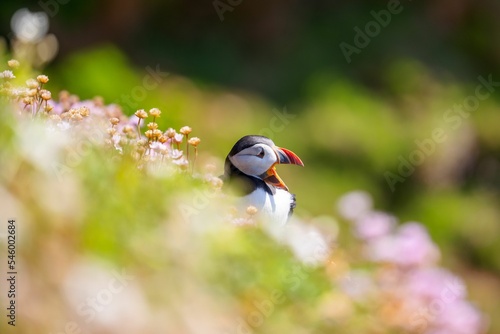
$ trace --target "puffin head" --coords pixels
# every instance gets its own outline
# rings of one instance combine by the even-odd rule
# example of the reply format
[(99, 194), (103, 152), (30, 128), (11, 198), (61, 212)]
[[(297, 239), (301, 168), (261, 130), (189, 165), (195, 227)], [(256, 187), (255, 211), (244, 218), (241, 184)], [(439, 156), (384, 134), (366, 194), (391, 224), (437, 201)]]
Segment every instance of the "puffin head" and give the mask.
[(296, 154), (289, 150), (276, 146), (272, 140), (266, 137), (257, 135), (248, 135), (237, 141), (227, 156), (227, 160), (242, 173), (262, 180), (268, 184), (277, 188), (288, 189), (277, 173), (275, 167), (278, 164), (292, 164), (304, 166), (303, 162)]

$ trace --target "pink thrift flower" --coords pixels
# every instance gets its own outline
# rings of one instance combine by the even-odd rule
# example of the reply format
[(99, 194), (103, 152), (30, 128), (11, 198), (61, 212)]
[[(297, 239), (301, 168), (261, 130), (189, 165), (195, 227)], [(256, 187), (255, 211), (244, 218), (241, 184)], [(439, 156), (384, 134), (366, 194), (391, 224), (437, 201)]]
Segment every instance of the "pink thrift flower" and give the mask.
[(410, 273), (406, 283), (406, 290), (413, 296), (425, 299), (427, 303), (433, 301), (431, 300), (441, 301), (445, 304), (450, 304), (466, 297), (466, 288), (463, 281), (458, 277), (446, 270), (441, 268), (424, 268), (422, 269), (418, 269)]
[(430, 238), (425, 227), (418, 223), (413, 222), (401, 225), (395, 233), (374, 239), (369, 242), (366, 249), (366, 256), (371, 260), (375, 262), (390, 262), (404, 267), (411, 266), (422, 266), (428, 264), (433, 264), (438, 260), (440, 255), (439, 250)]
[(345, 195), (340, 198), (337, 204), (338, 211), (342, 217), (346, 219), (351, 220), (359, 219), (372, 210), (373, 205), (373, 201), (371, 197), (367, 192), (363, 191), (352, 191)]
[(180, 159), (183, 155), (183, 151), (176, 149), (175, 149), (170, 152), (170, 158), (175, 160)]
[(479, 310), (468, 302), (462, 300), (449, 305), (445, 305), (441, 311), (437, 315), (437, 317), (433, 327), (427, 334), (478, 334), (485, 333), (486, 323)]
[(168, 149), (167, 145), (164, 144), (159, 142), (153, 142), (151, 143), (150, 144), (150, 148), (154, 151), (158, 153), (165, 154), (166, 154)]
[(383, 236), (389, 234), (392, 230), (396, 224), (396, 219), (394, 216), (387, 214), (383, 212), (371, 212), (358, 219), (354, 223), (354, 232), (355, 236), (361, 239), (366, 240), (375, 238)]
[(179, 133), (176, 133), (173, 139), (174, 139), (174, 142), (179, 143), (181, 143), (183, 139), (184, 135)]

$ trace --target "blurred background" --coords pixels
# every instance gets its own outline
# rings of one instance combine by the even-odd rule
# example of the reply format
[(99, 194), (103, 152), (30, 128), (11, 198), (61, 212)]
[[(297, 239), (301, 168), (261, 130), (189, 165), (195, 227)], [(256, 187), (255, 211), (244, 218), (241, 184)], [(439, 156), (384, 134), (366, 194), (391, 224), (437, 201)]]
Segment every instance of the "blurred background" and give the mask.
[[(306, 168), (280, 167), (280, 174), (297, 198), (297, 215), (303, 218), (333, 213), (339, 197), (348, 191), (362, 189), (372, 194), (377, 208), (394, 213), (403, 221), (422, 221), (443, 253), (442, 260), (445, 266), (460, 274), (468, 285), (470, 298), (489, 314), (500, 314), (500, 111), (500, 2), (492, 0), (378, 1), (200, 1), (196, 2), (120, 0), (95, 1), (53, 0), (27, 1), (19, 0), (0, 3), (0, 33), (4, 37), (3, 48), (10, 47), (13, 30), (10, 19), (19, 8), (46, 13), (49, 19), (50, 49), (36, 66), (52, 79), (50, 88), (55, 96), (59, 90), (66, 89), (84, 99), (102, 96), (106, 103), (119, 103), (129, 116), (139, 108), (159, 107), (163, 112), (160, 124), (176, 128), (189, 124), (202, 139), (201, 154), (219, 158), (218, 169), (222, 173), (221, 162), (236, 140), (247, 134), (262, 134), (271, 137), (277, 145), (291, 149), (303, 159)], [(492, 316), (492, 332), (500, 332), (500, 323)]]

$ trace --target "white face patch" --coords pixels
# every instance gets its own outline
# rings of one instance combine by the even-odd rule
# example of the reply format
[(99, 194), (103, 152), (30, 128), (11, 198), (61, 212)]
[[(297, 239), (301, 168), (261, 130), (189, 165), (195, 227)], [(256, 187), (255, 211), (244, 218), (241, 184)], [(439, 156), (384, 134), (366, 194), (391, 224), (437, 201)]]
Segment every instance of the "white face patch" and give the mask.
[(232, 164), (245, 174), (257, 177), (267, 172), (278, 160), (276, 153), (272, 148), (267, 145), (263, 144), (256, 144), (239, 152), (233, 156), (228, 158)]

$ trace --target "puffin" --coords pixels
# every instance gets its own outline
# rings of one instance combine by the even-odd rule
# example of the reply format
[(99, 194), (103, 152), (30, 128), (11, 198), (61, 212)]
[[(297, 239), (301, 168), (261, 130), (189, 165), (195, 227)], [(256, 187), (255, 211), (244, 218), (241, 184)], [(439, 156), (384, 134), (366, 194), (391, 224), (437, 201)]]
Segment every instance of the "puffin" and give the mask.
[(296, 206), (295, 195), (291, 193), (276, 171), (276, 164), (290, 164), (304, 166), (300, 158), (290, 150), (276, 146), (272, 140), (264, 136), (258, 135), (247, 135), (238, 140), (234, 145), (227, 156), (225, 162), (223, 179), (225, 185), (239, 187), (242, 203), (247, 206), (253, 206), (257, 208), (259, 215), (265, 219), (281, 225), (285, 225)]

